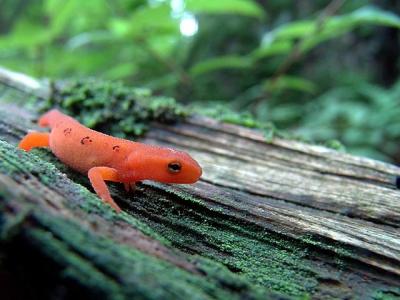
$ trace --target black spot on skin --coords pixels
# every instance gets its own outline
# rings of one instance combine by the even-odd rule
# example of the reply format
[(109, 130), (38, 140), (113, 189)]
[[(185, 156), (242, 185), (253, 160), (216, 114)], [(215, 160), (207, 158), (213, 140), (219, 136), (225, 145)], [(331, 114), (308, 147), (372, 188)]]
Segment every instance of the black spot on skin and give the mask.
[(116, 145), (111, 148), (116, 152), (119, 152), (120, 148), (120, 146)]
[(65, 136), (69, 135), (72, 131), (72, 129), (70, 128), (65, 128), (67, 129), (63, 129), (65, 130), (63, 131)]
[(92, 143), (92, 141), (89, 136), (85, 136), (87, 137), (82, 138), (80, 142), (81, 142), (82, 145), (89, 143)]
[(400, 188), (400, 176), (397, 176), (396, 179), (396, 186), (399, 190)]

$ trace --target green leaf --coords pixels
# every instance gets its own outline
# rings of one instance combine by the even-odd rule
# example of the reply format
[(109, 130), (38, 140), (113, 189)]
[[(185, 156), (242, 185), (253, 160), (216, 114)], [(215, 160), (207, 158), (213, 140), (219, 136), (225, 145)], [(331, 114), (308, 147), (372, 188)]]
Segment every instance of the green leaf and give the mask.
[(88, 32), (90, 31), (86, 32), (83, 32), (77, 35), (73, 36), (67, 41), (65, 45), (67, 49), (75, 50), (76, 49), (87, 46), (88, 45), (112, 43), (115, 39), (115, 36), (108, 33), (110, 32), (106, 31), (94, 31)]
[(114, 80), (131, 76), (131, 77), (135, 75), (138, 71), (139, 69), (136, 63), (134, 62), (128, 62), (120, 64), (119, 64), (109, 69), (104, 72), (103, 76), (109, 79)]
[(276, 55), (285, 54), (289, 53), (291, 50), (293, 46), (293, 42), (291, 41), (278, 41), (268, 46), (270, 47), (260, 47), (254, 50), (250, 55), (252, 58), (257, 59), (263, 58)]
[(289, 23), (286, 24), (280, 27), (279, 27), (271, 33), (272, 37), (275, 39), (296, 39), (311, 35), (315, 33), (317, 26), (317, 21), (315, 20), (311, 20), (309, 21), (297, 21)]
[(70, 22), (71, 23), (76, 17), (76, 11), (81, 9), (79, 5), (80, 1), (72, 0), (67, 1), (47, 0), (46, 5), (46, 11), (50, 18), (51, 26), (49, 27), (52, 37), (56, 36), (64, 31)]
[(250, 55), (258, 59), (264, 57), (279, 54), (285, 54), (291, 52), (295, 44), (295, 41), (301, 40), (301, 51), (305, 52), (325, 41), (339, 36), (351, 31), (358, 27), (366, 25), (376, 25), (400, 28), (400, 17), (390, 12), (384, 11), (375, 7), (367, 6), (345, 15), (330, 17), (323, 20), (304, 20), (287, 23), (265, 34), (261, 46)]
[(282, 76), (277, 79), (270, 79), (266, 80), (264, 86), (267, 92), (281, 92), (285, 90), (291, 90), (304, 92), (308, 93), (312, 93), (316, 92), (317, 88), (314, 83), (308, 80), (297, 77), (291, 76)]
[(400, 17), (390, 12), (384, 11), (372, 6), (368, 6), (355, 11), (352, 13), (346, 15), (333, 17), (325, 21), (320, 31), (317, 30), (315, 33), (306, 38), (302, 46), (302, 51), (306, 51), (314, 47), (322, 42), (339, 36), (365, 25), (373, 25), (386, 26), (400, 28)]
[(253, 1), (249, 0), (215, 0), (217, 1), (209, 0), (186, 0), (186, 10), (196, 13), (221, 14), (232, 14), (243, 15), (253, 17), (261, 18), (265, 17), (264, 11), (260, 5)]
[(175, 34), (179, 34), (179, 24), (178, 20), (171, 17), (171, 9), (169, 5), (165, 4), (163, 4), (156, 6), (144, 6), (133, 13), (130, 18), (125, 20), (121, 19), (113, 20), (110, 23), (109, 27), (113, 33), (121, 37), (127, 37), (125, 36), (140, 38), (147, 38), (151, 35)]
[(109, 21), (108, 28), (112, 33), (114, 35), (117, 37), (122, 38), (128, 36), (131, 22), (129, 20), (118, 18), (114, 18)]
[(190, 75), (197, 76), (202, 74), (211, 72), (223, 69), (244, 69), (252, 67), (252, 60), (246, 57), (239, 56), (235, 56), (222, 56), (202, 61), (193, 66), (190, 70)]
[(0, 47), (4, 49), (13, 49), (26, 48), (31, 49), (39, 45), (45, 44), (50, 41), (51, 37), (50, 32), (47, 31), (45, 27), (25, 20), (22, 20), (16, 24), (13, 31), (5, 37), (0, 37)]
[(153, 51), (157, 52), (160, 57), (164, 57), (165, 59), (169, 59), (178, 41), (178, 37), (176, 35), (172, 34), (168, 35), (166, 34), (164, 35), (156, 35), (152, 36), (147, 39), (148, 44), (153, 50)]
[(349, 15), (353, 22), (360, 24), (366, 24), (379, 25), (393, 27), (400, 28), (400, 17), (392, 12), (384, 11), (376, 7), (371, 6), (367, 6), (357, 10)]

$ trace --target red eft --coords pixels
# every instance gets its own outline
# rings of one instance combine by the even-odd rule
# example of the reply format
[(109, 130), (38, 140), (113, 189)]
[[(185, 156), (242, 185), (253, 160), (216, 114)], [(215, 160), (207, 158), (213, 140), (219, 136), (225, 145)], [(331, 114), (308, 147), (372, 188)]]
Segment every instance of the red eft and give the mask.
[(18, 147), (27, 151), (37, 147), (49, 147), (56, 157), (60, 159), (63, 163), (80, 172), (87, 175), (95, 191), (100, 198), (114, 208), (118, 212), (122, 211), (112, 198), (105, 182), (110, 181), (124, 183), (125, 188), (128, 192), (130, 187), (134, 190), (136, 182), (143, 180), (152, 180), (165, 183), (177, 183), (188, 184), (196, 182), (202, 174), (202, 170), (198, 163), (187, 153), (168, 148), (144, 144), (114, 137), (89, 129), (71, 117), (53, 109), (43, 115), (38, 122), (41, 127), (51, 127), (51, 133), (39, 132), (29, 132), (21, 141)]

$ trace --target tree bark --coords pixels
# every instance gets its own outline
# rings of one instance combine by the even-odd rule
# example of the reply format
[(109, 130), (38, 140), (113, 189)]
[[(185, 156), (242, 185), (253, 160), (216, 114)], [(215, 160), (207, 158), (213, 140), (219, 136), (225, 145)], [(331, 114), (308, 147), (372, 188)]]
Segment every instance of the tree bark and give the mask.
[(193, 116), (175, 125), (154, 124), (142, 141), (186, 150), (199, 161), (204, 171), (201, 181), (193, 185), (168, 185), (151, 182), (141, 183), (135, 194), (126, 193), (120, 184), (111, 184), (111, 193), (124, 212), (118, 215), (101, 202), (93, 192), (87, 179), (59, 162), (47, 149), (36, 149), (28, 154), (16, 149), (17, 141), (29, 130), (38, 128), (33, 124), (38, 115), (21, 104), (29, 96), (50, 97), (52, 92), (49, 84), (0, 70), (0, 232), (1, 236), (0, 283), (7, 299), (22, 298), (38, 299), (51, 298), (67, 299), (79, 296), (100, 299), (228, 299), (235, 298), (266, 299), (294, 297), (379, 299), (400, 297), (400, 192), (396, 186), (396, 176), (400, 175), (400, 168), (370, 159), (353, 156), (318, 146), (277, 138), (267, 143), (261, 133), (244, 127), (222, 123), (203, 116)]

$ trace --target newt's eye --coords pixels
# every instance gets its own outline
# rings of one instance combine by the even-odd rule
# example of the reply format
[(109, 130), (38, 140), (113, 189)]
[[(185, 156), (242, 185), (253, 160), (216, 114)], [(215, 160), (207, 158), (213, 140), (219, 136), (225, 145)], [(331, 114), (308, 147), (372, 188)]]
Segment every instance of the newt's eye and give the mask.
[(171, 173), (179, 173), (181, 170), (181, 164), (178, 162), (172, 162), (168, 164), (168, 171)]

